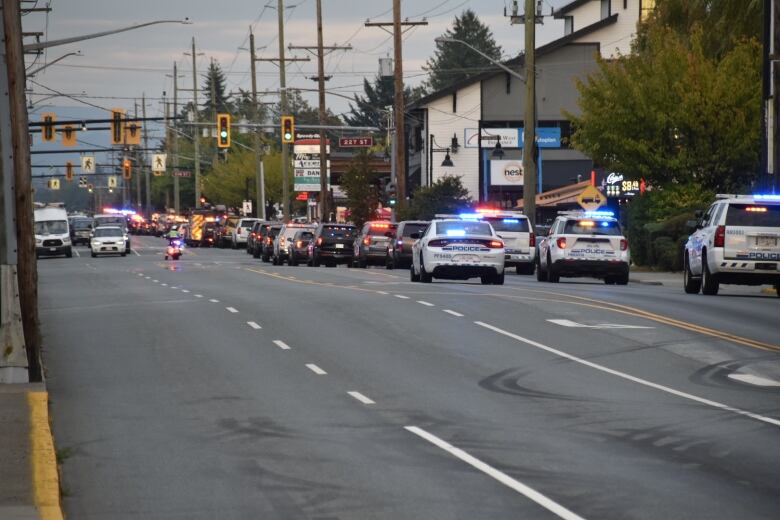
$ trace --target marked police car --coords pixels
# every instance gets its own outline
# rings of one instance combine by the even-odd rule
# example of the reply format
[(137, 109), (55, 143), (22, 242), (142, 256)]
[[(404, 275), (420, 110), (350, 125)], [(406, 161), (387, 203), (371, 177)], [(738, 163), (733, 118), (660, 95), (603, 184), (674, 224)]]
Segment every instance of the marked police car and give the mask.
[(473, 219), (434, 219), (423, 233), (414, 233), (411, 238), (419, 239), (414, 243), (410, 279), (414, 282), (430, 283), (433, 278), (463, 280), (480, 276), (481, 284), (491, 284), (502, 285), (504, 281), (505, 252), (504, 243), (498, 236), (490, 224), (481, 220), (477, 214)]
[(717, 199), (696, 223), (696, 230), (689, 238), (684, 249), (684, 289), (686, 293), (716, 295), (721, 283), (747, 285), (773, 284), (776, 289), (780, 289), (780, 195), (718, 195)]
[(618, 222), (610, 211), (582, 212), (560, 212), (552, 225), (548, 236), (540, 241), (537, 262), (537, 277), (539, 281), (559, 282), (561, 276), (572, 277), (590, 276), (603, 279), (606, 284), (627, 285), (629, 278), (630, 253), (627, 240), (623, 235)]
[(477, 208), (477, 213), (482, 215), (482, 220), (489, 222), (497, 234), (505, 244), (505, 268), (514, 267), (517, 274), (533, 275), (535, 269), (536, 245), (536, 238), (528, 219), (523, 213), (518, 211), (491, 209), (483, 209)]

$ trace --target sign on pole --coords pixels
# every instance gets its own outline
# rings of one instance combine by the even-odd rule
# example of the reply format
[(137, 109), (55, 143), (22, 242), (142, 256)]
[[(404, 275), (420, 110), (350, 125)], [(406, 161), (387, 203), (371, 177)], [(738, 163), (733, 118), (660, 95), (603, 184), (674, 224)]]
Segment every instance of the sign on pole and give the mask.
[(153, 154), (152, 159), (152, 171), (157, 174), (158, 173), (164, 173), (166, 169), (166, 164), (167, 154)]
[(339, 138), (339, 147), (345, 148), (368, 147), (373, 147), (373, 137), (369, 136), (367, 137), (345, 137)]
[(94, 174), (96, 168), (95, 157), (90, 155), (86, 155), (81, 157), (81, 172), (84, 174)]
[(87, 188), (87, 184), (88, 184), (86, 176), (80, 176), (79, 178), (78, 187), (81, 188)]
[(576, 200), (582, 208), (588, 211), (594, 211), (606, 204), (607, 198), (595, 187), (589, 184), (581, 193)]
[(250, 200), (244, 200), (242, 205), (242, 209), (245, 216), (251, 214), (252, 212), (252, 201)]
[(110, 176), (107, 178), (108, 184), (108, 188), (117, 188), (118, 184), (117, 177), (115, 176)]
[(191, 177), (191, 172), (186, 170), (177, 170), (172, 172), (172, 176), (177, 177)]

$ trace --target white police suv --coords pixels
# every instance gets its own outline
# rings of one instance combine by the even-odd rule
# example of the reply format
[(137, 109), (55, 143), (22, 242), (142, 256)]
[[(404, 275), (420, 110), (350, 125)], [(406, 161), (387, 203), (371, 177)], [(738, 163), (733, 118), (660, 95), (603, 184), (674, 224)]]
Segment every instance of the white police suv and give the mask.
[(481, 215), (481, 220), (490, 223), (496, 233), (505, 244), (505, 268), (514, 267), (517, 274), (533, 275), (535, 269), (536, 243), (535, 234), (526, 215), (519, 211), (485, 208), (478, 208), (475, 215)]
[(696, 229), (686, 243), (684, 253), (684, 289), (686, 293), (702, 293), (708, 295), (717, 295), (721, 283), (747, 285), (771, 284), (780, 290), (780, 195), (718, 195), (716, 200), (696, 223)]
[(608, 211), (582, 212), (560, 212), (551, 226), (548, 236), (540, 240), (537, 261), (537, 280), (558, 283), (561, 277), (578, 277), (589, 276), (603, 279), (606, 284), (627, 285), (629, 278), (630, 253), (627, 240), (623, 235), (620, 226), (613, 213)]
[(415, 233), (411, 237), (417, 239), (412, 250), (411, 281), (416, 282), (430, 283), (433, 278), (464, 280), (480, 276), (482, 284), (491, 284), (504, 285), (505, 250), (504, 243), (488, 222), (483, 221), (479, 215), (463, 215), (464, 218), (434, 219), (423, 233)]

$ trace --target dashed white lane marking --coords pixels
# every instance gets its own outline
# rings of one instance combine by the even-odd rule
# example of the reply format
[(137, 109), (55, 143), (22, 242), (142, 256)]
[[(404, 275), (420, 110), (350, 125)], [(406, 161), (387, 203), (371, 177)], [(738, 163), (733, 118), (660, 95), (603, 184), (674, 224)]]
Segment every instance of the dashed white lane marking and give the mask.
[(379, 294), (386, 295), (390, 294), (388, 292), (384, 291), (376, 291)]
[(780, 382), (770, 379), (759, 376), (749, 374), (737, 373), (732, 373), (727, 375), (728, 377), (735, 380), (757, 386), (766, 387), (780, 387)]
[(463, 317), (464, 315), (455, 311), (447, 309), (444, 309), (443, 312), (444, 312), (457, 317)]
[(419, 300), (416, 302), (425, 306), (433, 307), (435, 305), (431, 303), (426, 301)]
[(141, 256), (136, 250), (131, 248), (130, 250), (137, 256)]
[(201, 294), (195, 294), (194, 296), (197, 298), (201, 298), (204, 296)]
[(137, 276), (141, 277), (145, 276), (141, 273), (137, 273)]
[(232, 307), (226, 307), (226, 310), (232, 313), (237, 313), (240, 312), (236, 309)]
[(76, 256), (79, 257), (81, 256), (78, 250), (74, 248), (73, 249), (73, 254), (74, 252)]
[(161, 283), (162, 286), (166, 286), (169, 284), (165, 283)]
[(252, 328), (257, 330), (262, 328), (260, 325), (253, 321), (248, 321), (247, 324)]
[(156, 279), (152, 280), (154, 283), (158, 283), (159, 281)]
[(290, 350), (291, 348), (284, 342), (280, 340), (274, 340), (273, 343), (283, 350)]
[(480, 326), (534, 347), (551, 353), (589, 367), (627, 380), (645, 386), (715, 408), (744, 416), (776, 426), (780, 426), (780, 420), (754, 413), (690, 394), (609, 368), (566, 353), (483, 322), (475, 321), (474, 323)]
[(217, 299), (210, 299), (209, 301), (213, 303), (219, 303), (219, 300)]
[(359, 392), (355, 391), (348, 391), (347, 393), (354, 398), (364, 404), (368, 405), (375, 404), (375, 401), (372, 400)]
[(397, 298), (402, 299), (409, 299), (409, 297), (404, 295), (398, 294), (393, 295)]
[(530, 487), (474, 457), (463, 450), (416, 426), (404, 426), (406, 430), (418, 436), (452, 455), (526, 497), (561, 518), (568, 520), (584, 520), (580, 516)]
[(189, 293), (190, 291), (186, 289), (182, 289), (182, 292), (185, 293)]
[(305, 365), (308, 368), (313, 372), (318, 375), (325, 375), (328, 373), (315, 364), (310, 363)]
[(152, 278), (149, 276), (145, 276), (145, 279), (149, 280)]

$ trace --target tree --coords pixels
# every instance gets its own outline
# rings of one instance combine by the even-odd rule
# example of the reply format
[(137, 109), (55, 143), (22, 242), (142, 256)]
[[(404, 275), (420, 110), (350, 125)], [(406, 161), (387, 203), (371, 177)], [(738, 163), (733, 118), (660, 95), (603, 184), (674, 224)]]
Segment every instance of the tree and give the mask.
[[(386, 107), (392, 107), (394, 103), (394, 95), (395, 91), (393, 78), (377, 75), (372, 83), (364, 78), (364, 96), (354, 95), (355, 104), (350, 103), (350, 111), (342, 116), (347, 124), (353, 126), (371, 126), (379, 128), (379, 135), (386, 132), (388, 124)], [(420, 87), (412, 88), (406, 87), (404, 93), (406, 105), (422, 97), (423, 91)]]
[(436, 214), (457, 214), (470, 207), (473, 202), (470, 197), (468, 191), (462, 184), (460, 176), (443, 176), (435, 181), (432, 185), (418, 188), (414, 193), (410, 202), (401, 218), (405, 220), (432, 220)]
[(611, 61), (600, 60), (597, 72), (577, 84), (580, 95), (581, 116), (568, 115), (575, 129), (572, 138), (573, 146), (587, 154), (598, 164), (637, 177), (643, 177), (656, 186), (694, 183), (711, 190), (740, 190), (756, 179), (759, 159), (761, 104), (761, 48), (757, 40), (740, 40), (719, 59), (706, 54), (704, 32), (697, 27), (692, 35), (682, 35), (670, 28), (651, 23), (646, 27), (643, 51)]
[[(216, 120), (216, 114), (220, 112), (231, 112), (232, 108), (229, 100), (230, 96), (226, 92), (226, 80), (225, 75), (218, 63), (212, 59), (209, 66), (202, 88), (205, 99), (202, 110), (201, 115), (205, 120)], [(215, 105), (212, 107), (212, 90), (214, 94)]]
[(375, 217), (380, 202), (379, 183), (380, 174), (371, 169), (371, 155), (364, 149), (355, 155), (346, 172), (342, 175), (341, 186), (347, 195), (347, 204), (350, 210), (351, 220), (358, 226)]
[[(430, 91), (436, 91), (484, 71), (496, 67), (490, 61), (460, 44), (437, 42), (434, 54), (428, 61), (424, 69), (430, 72), (429, 77), (425, 84)], [(497, 45), (489, 27), (481, 22), (474, 11), (467, 9), (460, 16), (456, 16), (452, 28), (446, 30), (441, 36), (445, 38), (452, 38), (464, 41), (496, 60), (501, 60), (501, 47)]]

